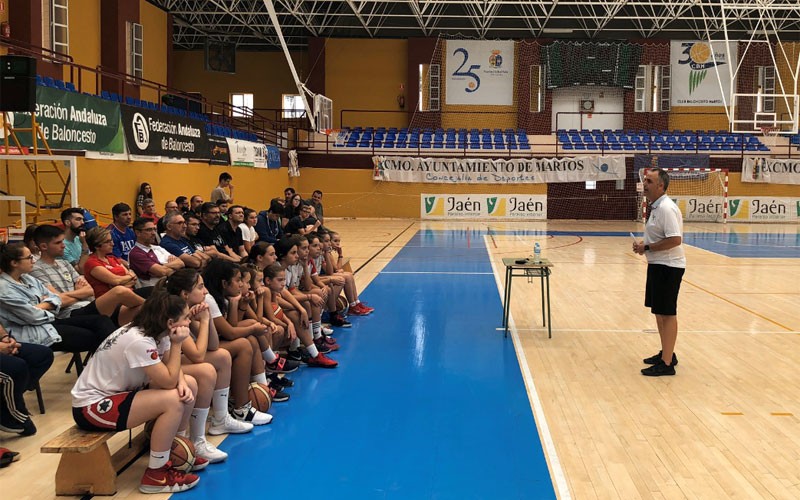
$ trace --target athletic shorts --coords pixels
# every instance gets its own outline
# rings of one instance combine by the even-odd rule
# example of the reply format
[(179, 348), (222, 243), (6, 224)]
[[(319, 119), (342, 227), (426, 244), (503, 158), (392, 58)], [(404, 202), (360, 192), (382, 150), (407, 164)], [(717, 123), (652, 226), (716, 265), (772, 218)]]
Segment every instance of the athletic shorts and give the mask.
[(645, 296), (645, 307), (650, 307), (653, 314), (660, 315), (673, 316), (677, 314), (677, 300), (683, 275), (686, 269), (682, 268), (671, 267), (660, 264), (649, 264), (647, 270), (647, 276)]
[(280, 320), (285, 322), (285, 315), (282, 310), (280, 306), (277, 303), (271, 302), (273, 313), (276, 319)]
[(97, 402), (84, 407), (73, 407), (73, 418), (77, 425), (82, 429), (89, 431), (121, 431), (127, 429), (127, 423), (131, 405), (137, 391), (133, 391), (117, 394), (107, 397)]

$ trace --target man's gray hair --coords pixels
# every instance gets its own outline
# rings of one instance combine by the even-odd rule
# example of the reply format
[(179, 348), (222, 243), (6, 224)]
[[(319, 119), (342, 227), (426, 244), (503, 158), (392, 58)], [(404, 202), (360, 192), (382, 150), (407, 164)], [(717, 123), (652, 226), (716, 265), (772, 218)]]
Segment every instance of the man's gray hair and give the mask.
[(180, 211), (174, 210), (167, 213), (167, 214), (163, 216), (164, 223), (164, 227), (173, 222), (173, 221), (177, 216), (181, 215)]

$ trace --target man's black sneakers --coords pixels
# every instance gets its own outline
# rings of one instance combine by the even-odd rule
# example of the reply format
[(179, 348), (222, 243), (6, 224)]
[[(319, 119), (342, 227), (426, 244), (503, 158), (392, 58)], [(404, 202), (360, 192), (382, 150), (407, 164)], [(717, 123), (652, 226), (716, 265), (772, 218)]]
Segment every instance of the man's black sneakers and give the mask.
[(675, 375), (675, 370), (674, 365), (666, 365), (660, 358), (657, 363), (649, 367), (642, 369), (641, 371), (643, 375), (655, 377), (660, 376), (668, 376)]
[[(662, 352), (664, 351), (659, 351), (659, 353), (653, 356), (646, 358), (642, 360), (644, 364), (653, 365), (659, 363), (662, 359)], [(678, 363), (677, 357), (673, 351), (672, 361), (671, 366), (675, 367)]]

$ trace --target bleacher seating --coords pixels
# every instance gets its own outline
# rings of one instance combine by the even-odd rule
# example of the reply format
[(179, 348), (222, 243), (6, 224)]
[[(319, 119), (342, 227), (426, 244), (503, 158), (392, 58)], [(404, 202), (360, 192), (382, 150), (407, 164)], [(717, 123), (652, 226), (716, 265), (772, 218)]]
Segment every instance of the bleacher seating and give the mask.
[(729, 133), (728, 131), (702, 131), (680, 130), (671, 131), (619, 130), (568, 130), (560, 129), (556, 134), (560, 149), (568, 151), (576, 150), (607, 151), (679, 151), (702, 152), (737, 152), (769, 151), (768, 147), (761, 142), (758, 137), (752, 134)]

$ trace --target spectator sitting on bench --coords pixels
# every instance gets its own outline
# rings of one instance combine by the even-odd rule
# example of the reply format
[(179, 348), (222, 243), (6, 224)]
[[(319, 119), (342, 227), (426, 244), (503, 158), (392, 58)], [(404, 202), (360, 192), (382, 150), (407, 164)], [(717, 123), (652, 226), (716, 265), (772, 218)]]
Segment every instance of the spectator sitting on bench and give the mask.
[(41, 258), (34, 265), (30, 274), (41, 281), (59, 296), (62, 302), (61, 309), (57, 317), (62, 318), (89, 314), (107, 316), (118, 326), (128, 323), (137, 315), (145, 300), (127, 287), (115, 287), (98, 299), (94, 300), (94, 292), (90, 284), (65, 261), (60, 259), (64, 249), (64, 231), (55, 226), (43, 225), (36, 230), (34, 238), (41, 252)]
[(199, 217), (202, 215), (201, 208), (204, 203), (203, 198), (199, 195), (193, 195), (190, 200), (190, 206), (189, 211), (193, 213)]
[(274, 245), (278, 241), (283, 237), (283, 230), (281, 222), (281, 215), (283, 212), (283, 207), (278, 200), (272, 200), (268, 211), (259, 212), (255, 229), (259, 237), (259, 241), (270, 243)]
[(301, 207), (303, 203), (302, 198), (300, 194), (294, 194), (288, 202), (284, 205), (284, 209), (282, 225), (285, 228), (289, 221), (296, 216), (300, 215)]
[(112, 253), (113, 245), (112, 237), (109, 231), (98, 227), (87, 232), (86, 240), (91, 253), (84, 267), (86, 281), (93, 287), (95, 298), (98, 299), (115, 287), (122, 286), (133, 289), (138, 281), (135, 273), (126, 267), (124, 263)]
[(130, 206), (124, 203), (118, 203), (112, 207), (112, 211), (113, 223), (106, 228), (110, 231), (113, 242), (113, 254), (118, 258), (127, 261), (129, 252), (135, 244), (136, 237), (130, 226), (132, 219), (132, 214)]
[(50, 367), (54, 359), (53, 352), (45, 346), (27, 343), (20, 343), (7, 332), (0, 323), (0, 384), (4, 385), (4, 390), (0, 392), (0, 430), (25, 436), (33, 435), (37, 431), (26, 406), (23, 395), (26, 390), (31, 390), (36, 387), (39, 380)]
[(27, 226), (24, 232), (23, 237), (23, 243), (31, 252), (33, 256), (32, 261), (35, 263), (40, 257), (38, 248), (35, 243), (33, 239), (33, 235), (38, 226), (37, 224), (32, 224)]
[(226, 247), (230, 248), (234, 253), (240, 257), (240, 261), (248, 256), (244, 246), (244, 239), (242, 230), (240, 226), (244, 221), (244, 207), (237, 205), (232, 205), (228, 211), (228, 219), (221, 221), (217, 227), (219, 234), (223, 237)]
[(78, 274), (82, 274), (84, 264), (90, 253), (85, 240), (85, 222), (83, 209), (75, 207), (62, 211), (60, 217), (65, 229), (65, 240), (64, 238), (65, 249), (63, 255), (59, 259), (65, 260), (74, 267)]
[[(201, 244), (199, 250), (186, 238), (188, 225), (187, 220), (190, 214), (183, 215), (178, 211), (167, 213), (160, 221), (164, 221), (166, 232), (161, 241), (161, 246), (166, 250), (183, 261), (186, 267), (198, 269), (204, 268), (211, 258), (208, 254), (204, 252)], [(195, 229), (199, 229), (199, 220), (195, 217), (191, 216)]]
[(179, 212), (177, 201), (169, 200), (165, 204), (164, 216), (159, 218), (156, 224), (158, 234), (161, 235), (166, 231), (164, 219), (166, 215), (172, 212)]
[(284, 229), (287, 235), (297, 234), (302, 235), (306, 235), (317, 230), (322, 225), (312, 214), (313, 208), (309, 205), (303, 202), (298, 215), (292, 218), (286, 225)]
[(179, 269), (184, 267), (183, 261), (160, 246), (156, 244), (156, 228), (154, 222), (143, 217), (135, 220), (133, 227), (137, 238), (136, 244), (129, 254), (130, 268), (138, 275), (140, 286), (154, 286), (160, 278), (169, 276)]
[(218, 257), (224, 260), (239, 263), (242, 258), (232, 250), (226, 243), (218, 228), (220, 224), (220, 209), (215, 203), (204, 203), (201, 209), (202, 213), (201, 224), (196, 236), (205, 248), (215, 248), (217, 253), (211, 257)]
[(55, 351), (64, 351), (73, 353), (93, 352), (97, 347), (116, 327), (108, 317), (97, 315), (87, 315), (64, 318), (57, 318), (62, 304), (60, 297), (51, 291), (40, 281), (29, 274), (33, 270), (32, 255), (29, 249), (19, 242), (10, 244), (0, 244), (0, 268), (3, 272), (0, 276), (0, 321), (18, 341), (48, 346)]
[(190, 210), (190, 204), (188, 198), (185, 196), (178, 196), (175, 200), (177, 206), (177, 210), (182, 213), (184, 213)]
[[(145, 303), (140, 313), (133, 322), (115, 331), (98, 349), (93, 360), (86, 368), (71, 391), (72, 397), (73, 417), (78, 427), (87, 431), (120, 431), (133, 428), (149, 421), (155, 421), (151, 431), (149, 463), (140, 483), (139, 490), (144, 493), (168, 493), (188, 490), (199, 482), (198, 476), (173, 469), (169, 460), (172, 443), (179, 430), (187, 430), (197, 395), (198, 383), (193, 376), (183, 375), (181, 368), (182, 343), (190, 336), (190, 312), (183, 299), (163, 292), (155, 292)], [(203, 459), (195, 468), (208, 464)]]

